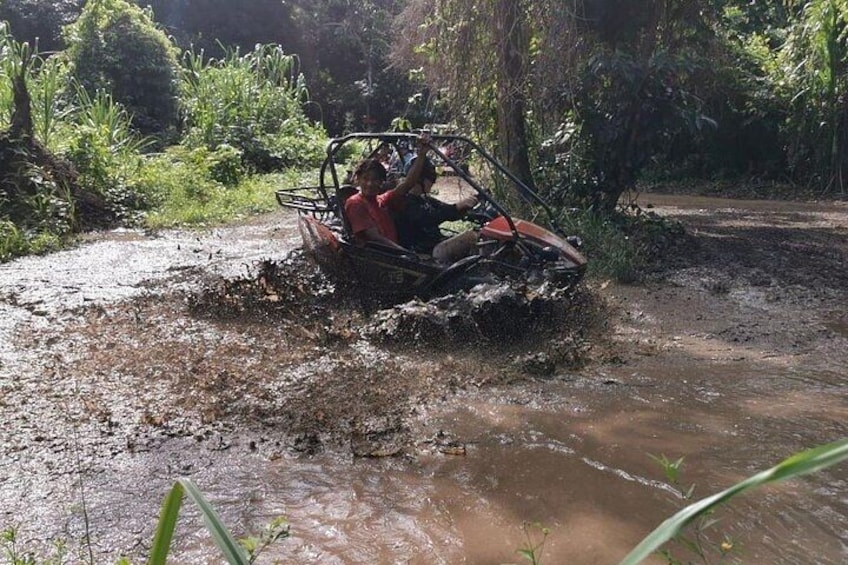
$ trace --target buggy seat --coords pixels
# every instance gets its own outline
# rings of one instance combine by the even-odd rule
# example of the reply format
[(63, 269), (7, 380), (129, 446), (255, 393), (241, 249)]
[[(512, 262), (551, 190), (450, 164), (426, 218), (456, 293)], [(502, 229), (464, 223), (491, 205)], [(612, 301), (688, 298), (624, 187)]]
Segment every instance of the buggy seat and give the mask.
[(344, 184), (339, 186), (336, 191), (334, 200), (335, 212), (337, 216), (342, 222), (343, 232), (346, 239), (352, 240), (353, 236), (351, 227), (345, 213), (345, 206), (347, 199), (356, 194), (357, 194), (358, 190), (356, 187), (350, 184)]

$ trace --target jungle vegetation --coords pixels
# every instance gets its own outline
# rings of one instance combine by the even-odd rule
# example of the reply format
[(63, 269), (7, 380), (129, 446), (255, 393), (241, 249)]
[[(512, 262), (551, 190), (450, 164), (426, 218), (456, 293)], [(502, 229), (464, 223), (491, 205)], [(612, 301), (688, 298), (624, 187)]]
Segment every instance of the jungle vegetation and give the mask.
[(139, 221), (208, 221), (273, 204), (266, 189), (283, 175), (297, 175), (315, 165), (326, 136), (361, 129), (387, 129), (400, 118), (414, 127), (446, 122), (492, 148), (513, 171), (561, 208), (576, 206), (605, 216), (615, 212), (622, 194), (647, 181), (704, 180), (789, 185), (800, 193), (844, 195), (846, 182), (848, 58), (848, 0), (751, 2), (740, 0), (290, 0), (168, 0), (3, 0), (0, 5), (2, 64), (0, 70), (0, 148), (4, 162), (0, 183), (0, 256), (4, 258), (54, 247), (66, 234), (92, 226)]

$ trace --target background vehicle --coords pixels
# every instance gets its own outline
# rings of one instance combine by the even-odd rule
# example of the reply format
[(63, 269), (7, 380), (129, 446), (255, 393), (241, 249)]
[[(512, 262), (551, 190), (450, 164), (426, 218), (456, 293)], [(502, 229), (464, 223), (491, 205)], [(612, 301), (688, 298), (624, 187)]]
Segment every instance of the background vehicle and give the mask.
[[(470, 139), (455, 135), (431, 135), (430, 141), (431, 156), (447, 171), (459, 178), (464, 187), (475, 192), (480, 202), (465, 218), (478, 233), (477, 252), (450, 265), (438, 264), (432, 257), (402, 252), (372, 243), (361, 245), (354, 244), (344, 213), (344, 201), (358, 190), (350, 182), (350, 163), (343, 161), (352, 143), (366, 148), (363, 157), (370, 157), (389, 146), (414, 142), (417, 136), (410, 133), (355, 133), (330, 140), (327, 147), (327, 156), (321, 167), (318, 186), (279, 189), (276, 194), (279, 205), (300, 211), (299, 228), (305, 249), (323, 268), (341, 281), (350, 280), (367, 285), (374, 293), (427, 296), (450, 292), (492, 279), (510, 279), (532, 282), (548, 281), (564, 287), (576, 284), (585, 272), (586, 260), (578, 250), (579, 238), (567, 236), (556, 222), (553, 211), (539, 196), (513, 175), (493, 157)], [(535, 210), (545, 219), (547, 227), (512, 216), (507, 207)], [(464, 158), (458, 164), (444, 149), (450, 147)]]

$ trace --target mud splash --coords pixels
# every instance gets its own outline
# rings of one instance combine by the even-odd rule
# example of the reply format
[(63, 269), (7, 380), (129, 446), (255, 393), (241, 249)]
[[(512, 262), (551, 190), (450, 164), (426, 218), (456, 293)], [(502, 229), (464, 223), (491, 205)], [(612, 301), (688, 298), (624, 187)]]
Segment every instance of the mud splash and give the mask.
[[(474, 351), (498, 358), (521, 353), (527, 360), (526, 366), (533, 374), (551, 374), (558, 368), (575, 368), (587, 360), (593, 339), (599, 340), (608, 313), (602, 300), (583, 286), (565, 290), (547, 284), (535, 285), (508, 283), (479, 285), (471, 289), (424, 301), (419, 298), (397, 304), (384, 297), (370, 297), (352, 286), (336, 286), (298, 249), (280, 262), (265, 260), (244, 277), (217, 280), (186, 298), (192, 314), (221, 321), (272, 320), (312, 339), (319, 345), (349, 341), (358, 336), (376, 344), (420, 351)], [(526, 354), (528, 348), (541, 348), (539, 352)]]

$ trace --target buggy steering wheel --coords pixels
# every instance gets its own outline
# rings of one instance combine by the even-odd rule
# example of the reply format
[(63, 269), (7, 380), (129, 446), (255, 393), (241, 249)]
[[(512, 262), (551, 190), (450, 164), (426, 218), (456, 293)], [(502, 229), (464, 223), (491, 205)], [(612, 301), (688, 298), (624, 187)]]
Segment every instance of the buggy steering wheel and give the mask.
[(499, 213), (487, 200), (481, 199), (478, 203), (466, 213), (465, 219), (478, 224), (482, 226), (499, 216)]

